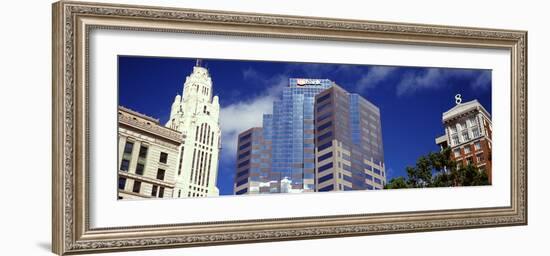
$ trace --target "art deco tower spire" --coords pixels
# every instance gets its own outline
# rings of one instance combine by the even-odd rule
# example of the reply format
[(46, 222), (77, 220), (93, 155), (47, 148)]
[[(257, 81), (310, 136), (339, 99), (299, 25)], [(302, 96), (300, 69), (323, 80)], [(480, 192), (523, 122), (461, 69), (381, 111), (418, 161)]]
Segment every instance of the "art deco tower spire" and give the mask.
[(174, 197), (197, 197), (218, 195), (219, 192), (216, 186), (216, 182), (220, 148), (221, 132), (219, 121), (219, 101), (217, 96), (213, 96), (212, 84), (212, 80), (208, 71), (205, 67), (202, 67), (202, 61), (198, 58), (192, 72), (186, 79), (183, 86), (183, 97), (176, 96), (171, 109), (170, 119), (165, 126), (181, 131), (184, 136), (180, 154), (180, 165), (176, 182), (176, 187), (174, 191)]

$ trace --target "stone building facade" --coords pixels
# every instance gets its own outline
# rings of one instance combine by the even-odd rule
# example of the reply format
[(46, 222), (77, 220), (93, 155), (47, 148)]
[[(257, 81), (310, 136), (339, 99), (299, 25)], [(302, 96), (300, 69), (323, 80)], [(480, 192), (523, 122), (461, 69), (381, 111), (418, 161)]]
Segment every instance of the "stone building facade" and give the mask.
[(118, 109), (118, 199), (166, 198), (172, 197), (175, 185), (176, 177), (179, 161), (179, 149), (181, 145), (182, 138), (182, 134), (175, 130), (159, 125), (159, 120), (144, 115), (132, 110), (120, 106)]

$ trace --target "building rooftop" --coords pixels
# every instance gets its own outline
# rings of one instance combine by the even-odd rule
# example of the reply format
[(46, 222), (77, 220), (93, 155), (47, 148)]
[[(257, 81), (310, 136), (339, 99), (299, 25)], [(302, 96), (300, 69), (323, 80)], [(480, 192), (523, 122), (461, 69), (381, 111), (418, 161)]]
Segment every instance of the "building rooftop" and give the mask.
[(458, 104), (449, 110), (443, 113), (443, 117), (441, 121), (446, 122), (459, 117), (471, 111), (479, 111), (483, 113), (488, 117), (490, 118), (491, 116), (485, 108), (476, 100), (474, 100), (467, 102)]

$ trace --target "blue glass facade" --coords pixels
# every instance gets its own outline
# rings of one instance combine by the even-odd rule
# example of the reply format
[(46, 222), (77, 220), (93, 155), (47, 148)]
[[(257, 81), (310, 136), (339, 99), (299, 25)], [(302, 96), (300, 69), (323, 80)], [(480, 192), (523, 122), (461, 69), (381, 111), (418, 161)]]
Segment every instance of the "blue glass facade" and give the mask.
[[(279, 99), (274, 102), (271, 127), (267, 128), (272, 131), (272, 167), (269, 179), (273, 181), (279, 181), (287, 177), (291, 182), (292, 189), (308, 191), (314, 191), (314, 165), (315, 161), (314, 144), (314, 99), (317, 94), (333, 85), (332, 81), (325, 79), (304, 79), (290, 78), (288, 87), (284, 88), (282, 94)], [(266, 123), (264, 120), (264, 130)]]
[[(284, 88), (280, 96), (273, 104), (273, 114), (264, 114), (261, 141), (260, 154), (252, 154), (252, 158), (257, 157), (260, 165), (258, 179), (249, 179), (248, 194), (257, 191), (261, 193), (281, 193), (281, 180), (290, 180), (290, 192), (300, 192), (315, 191), (315, 175), (314, 110), (315, 95), (335, 84), (329, 79), (312, 79), (290, 78), (288, 87)], [(240, 138), (244, 137), (246, 132), (242, 132)], [(255, 168), (251, 167), (251, 175)], [(253, 159), (251, 166), (255, 164)]]
[(249, 129), (239, 135), (235, 184), (235, 194), (243, 194), (300, 192), (377, 189), (383, 188), (386, 179), (383, 155), (380, 113), (378, 108), (357, 94), (349, 93), (328, 79), (305, 79), (291, 78), (279, 97), (273, 102), (273, 114), (264, 114), (262, 126)]

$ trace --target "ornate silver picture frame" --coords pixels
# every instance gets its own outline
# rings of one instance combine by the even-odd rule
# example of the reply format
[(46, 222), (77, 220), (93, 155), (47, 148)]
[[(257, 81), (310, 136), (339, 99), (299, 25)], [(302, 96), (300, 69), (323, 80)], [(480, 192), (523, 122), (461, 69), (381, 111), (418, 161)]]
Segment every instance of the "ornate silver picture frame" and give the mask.
[[(210, 245), (366, 235), (521, 225), (527, 225), (527, 32), (507, 30), (352, 20), (199, 10), (62, 1), (53, 4), (53, 26), (52, 95), (53, 99), (52, 184), (52, 251), (60, 255), (79, 253)], [(165, 33), (184, 33), (231, 36), (294, 39), (320, 41), (333, 41), (442, 47), (460, 47), (480, 49), (501, 49), (510, 51), (510, 136), (510, 196), (510, 205), (479, 208), (392, 212), (223, 221), (95, 228), (91, 227), (90, 170), (90, 106), (90, 60), (89, 54), (90, 32), (98, 29), (157, 32), (160, 38)]]

